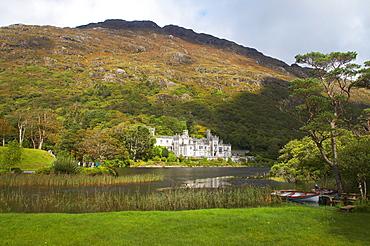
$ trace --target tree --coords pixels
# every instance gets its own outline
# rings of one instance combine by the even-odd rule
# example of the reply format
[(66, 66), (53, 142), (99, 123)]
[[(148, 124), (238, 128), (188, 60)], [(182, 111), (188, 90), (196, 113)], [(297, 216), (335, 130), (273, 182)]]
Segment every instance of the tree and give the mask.
[[(321, 179), (328, 175), (330, 169), (325, 165), (321, 165), (324, 161), (321, 156), (313, 141), (307, 136), (299, 140), (292, 140), (285, 145), (280, 151), (280, 156), (278, 157), (278, 161), (271, 169), (271, 174), (280, 177), (289, 182), (305, 181), (309, 181)], [(327, 148), (327, 143), (324, 147)]]
[(18, 133), (18, 142), (20, 146), (22, 146), (25, 136), (27, 126), (28, 118), (28, 113), (24, 110), (20, 111), (15, 112), (14, 116), (13, 116), (17, 123)]
[(366, 198), (367, 192), (367, 183), (370, 179), (370, 144), (370, 136), (362, 136), (364, 137), (354, 138), (347, 145), (347, 146), (340, 151), (340, 159), (343, 164), (342, 165), (341, 169), (344, 173), (344, 177), (352, 181), (356, 181), (357, 185), (361, 192), (362, 198)]
[(364, 61), (365, 68), (361, 70), (361, 75), (358, 80), (358, 86), (369, 88), (370, 88), (370, 61), (366, 61), (365, 63)]
[(140, 158), (151, 153), (153, 147), (156, 140), (150, 133), (150, 130), (146, 126), (140, 125), (131, 125), (120, 124), (113, 129), (115, 137), (121, 141), (127, 149), (129, 153), (132, 160), (135, 161)]
[(99, 160), (104, 160), (115, 159), (123, 150), (123, 146), (119, 143), (117, 139), (114, 138), (108, 134), (107, 130), (103, 129), (96, 128), (89, 130), (81, 130), (77, 132), (80, 136), (75, 148), (77, 149), (77, 156), (79, 155), (83, 162), (86, 155), (93, 161)]
[(43, 144), (46, 139), (51, 139), (55, 141), (59, 141), (58, 137), (63, 130), (61, 122), (57, 119), (57, 115), (46, 110), (41, 109), (37, 109), (30, 113), (28, 122), (29, 128), (29, 137), (32, 142), (35, 149), (42, 149)]
[(11, 170), (11, 168), (20, 163), (22, 159), (23, 150), (17, 142), (12, 142), (10, 143), (9, 143), (3, 152), (2, 159), (2, 165), (4, 169), (8, 169)]
[(15, 131), (15, 129), (10, 123), (10, 122), (3, 119), (0, 119), (0, 133), (2, 137), (2, 145), (5, 146), (5, 137), (6, 135), (11, 133)]
[(370, 108), (367, 108), (363, 110), (362, 115), (361, 115), (358, 117), (359, 123), (357, 127), (358, 136), (359, 135), (370, 135)]
[[(332, 168), (336, 182), (339, 194), (343, 193), (343, 187), (339, 165), (337, 139), (340, 134), (345, 122), (347, 121), (346, 114), (346, 107), (350, 99), (352, 87), (358, 83), (356, 77), (359, 72), (360, 66), (356, 64), (349, 63), (357, 58), (357, 52), (346, 52), (348, 53), (335, 52), (324, 54), (316, 52), (296, 56), (296, 62), (300, 64), (305, 64), (313, 68), (314, 76), (306, 79), (297, 79), (292, 81), (293, 84), (291, 88), (293, 89), (292, 97), (298, 99), (300, 103), (295, 107), (293, 112), (303, 125), (300, 129), (306, 132), (314, 142), (325, 162)], [(326, 151), (323, 145), (324, 141), (329, 139), (331, 143), (331, 151)]]

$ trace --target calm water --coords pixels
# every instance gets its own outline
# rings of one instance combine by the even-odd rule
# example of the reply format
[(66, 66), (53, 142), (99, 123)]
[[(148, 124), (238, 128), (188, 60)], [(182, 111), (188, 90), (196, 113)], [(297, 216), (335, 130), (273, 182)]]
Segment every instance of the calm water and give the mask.
[(159, 174), (164, 175), (164, 180), (149, 183), (139, 184), (133, 184), (119, 185), (127, 191), (137, 190), (138, 189), (142, 191), (157, 189), (175, 186), (199, 187), (212, 188), (217, 188), (223, 186), (236, 186), (246, 184), (251, 184), (266, 187), (270, 187), (273, 189), (291, 189), (304, 188), (293, 184), (262, 179), (250, 178), (257, 175), (262, 175), (268, 172), (271, 168), (267, 167), (186, 167), (182, 168), (124, 168), (118, 170), (119, 175), (128, 175), (148, 173)]
[[(230, 186), (238, 186), (246, 184), (250, 184), (265, 187), (271, 187), (271, 189), (302, 189), (309, 190), (310, 188), (295, 184), (274, 181), (262, 179), (258, 179), (250, 178), (256, 175), (262, 175), (271, 169), (268, 167), (196, 167), (164, 168), (126, 168), (118, 169), (119, 175), (131, 175), (149, 173), (164, 175), (164, 180), (144, 183), (125, 184), (113, 185), (109, 186), (79, 187), (72, 186), (58, 187), (58, 193), (65, 193), (72, 194), (82, 190), (88, 193), (94, 193), (104, 191), (129, 193), (138, 191), (143, 192), (149, 192), (160, 189), (177, 186), (181, 186), (203, 188), (214, 188)], [(24, 196), (47, 195), (52, 190), (56, 190), (52, 187), (22, 187), (22, 192)], [(17, 187), (8, 187), (7, 191), (20, 189)]]

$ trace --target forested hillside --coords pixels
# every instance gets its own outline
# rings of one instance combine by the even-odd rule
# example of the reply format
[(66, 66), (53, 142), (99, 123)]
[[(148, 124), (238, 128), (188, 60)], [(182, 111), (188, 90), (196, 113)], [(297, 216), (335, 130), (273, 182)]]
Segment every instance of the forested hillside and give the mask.
[[(77, 28), (61, 28), (49, 26), (36, 26), (14, 25), (0, 28), (0, 107), (3, 138), (5, 143), (17, 138), (26, 147), (82, 152), (81, 147), (93, 141), (114, 142), (106, 133), (122, 124), (126, 126), (141, 124), (156, 128), (157, 135), (172, 135), (188, 128), (190, 134), (201, 136), (207, 128), (237, 149), (248, 149), (268, 157), (276, 157), (279, 149), (290, 140), (299, 137), (297, 124), (292, 117), (281, 112), (278, 107), (280, 101), (289, 95), (289, 81), (298, 77), (306, 77), (309, 71), (294, 65), (290, 66), (280, 61), (265, 56), (254, 49), (246, 48), (231, 42), (175, 26), (159, 27), (154, 22), (129, 22), (114, 20)], [(370, 102), (368, 90), (362, 88), (356, 88), (357, 105)]]

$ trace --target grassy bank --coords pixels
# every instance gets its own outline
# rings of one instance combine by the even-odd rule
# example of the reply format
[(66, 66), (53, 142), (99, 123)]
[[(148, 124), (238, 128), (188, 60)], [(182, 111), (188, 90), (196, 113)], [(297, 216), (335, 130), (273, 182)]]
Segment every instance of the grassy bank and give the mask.
[(169, 212), (170, 211), (97, 213), (89, 214), (0, 214), (0, 236), (2, 245), (182, 245), (321, 245), (370, 245), (370, 237), (368, 233), (370, 229), (370, 214), (350, 213), (339, 212), (331, 208), (291, 206), (285, 207), (270, 207), (243, 209), (222, 209), (200, 210)]
[[(53, 163), (54, 158), (51, 154), (44, 150), (32, 149), (24, 148), (23, 150), (21, 162), (15, 166), (13, 167), (17, 167), (23, 170), (36, 170), (43, 167), (49, 166)], [(7, 147), (0, 147), (0, 156), (2, 152)]]

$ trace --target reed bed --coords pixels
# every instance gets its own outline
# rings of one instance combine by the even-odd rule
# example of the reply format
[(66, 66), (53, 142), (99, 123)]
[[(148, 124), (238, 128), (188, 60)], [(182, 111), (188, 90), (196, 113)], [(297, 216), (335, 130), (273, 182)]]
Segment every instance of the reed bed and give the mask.
[(125, 176), (118, 176), (118, 177), (106, 175), (99, 176), (79, 175), (74, 175), (70, 174), (62, 175), (48, 174), (50, 175), (42, 174), (24, 175), (10, 174), (0, 175), (0, 186), (66, 186), (95, 186), (110, 185), (130, 183), (149, 182), (156, 181), (165, 179), (163, 175), (150, 174), (146, 174)]
[(46, 194), (39, 194), (27, 195), (23, 190), (21, 186), (19, 189), (2, 188), (0, 196), (0, 212), (4, 213), (8, 212), (19, 213), (87, 213), (102, 212), (125, 211), (153, 211), (157, 210), (166, 211), (192, 210), (197, 209), (224, 208), (238, 208), (262, 206), (268, 206), (274, 204), (279, 203), (280, 199), (271, 196), (269, 189), (247, 185), (242, 187), (211, 189), (173, 188), (162, 191), (155, 191), (147, 193), (133, 192), (135, 193), (112, 192), (107, 189), (97, 189), (93, 192), (85, 190), (81, 190), (73, 194), (59, 191), (58, 187), (54, 187)]

